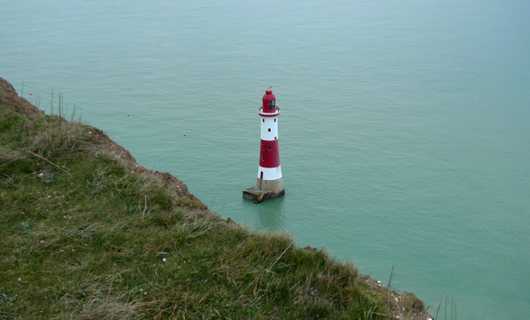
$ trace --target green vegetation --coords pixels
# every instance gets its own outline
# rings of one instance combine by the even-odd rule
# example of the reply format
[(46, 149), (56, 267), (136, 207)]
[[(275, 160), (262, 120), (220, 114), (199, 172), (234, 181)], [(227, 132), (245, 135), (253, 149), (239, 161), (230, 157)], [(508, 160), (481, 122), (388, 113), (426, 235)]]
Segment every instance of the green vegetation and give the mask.
[[(109, 146), (110, 140), (101, 138), (96, 129), (74, 122), (67, 122), (60, 117), (31, 113), (21, 107), (23, 101), (4, 87), (0, 87), (0, 282), (0, 319), (275, 319), (388, 319), (395, 314), (394, 307), (387, 302), (389, 290), (374, 288), (367, 279), (359, 277), (354, 266), (333, 261), (321, 250), (296, 248), (288, 237), (252, 233), (209, 212), (203, 204), (186, 191), (176, 191), (173, 185), (155, 173), (132, 169), (134, 165), (117, 156)], [(418, 309), (418, 304), (408, 296), (407, 304)]]

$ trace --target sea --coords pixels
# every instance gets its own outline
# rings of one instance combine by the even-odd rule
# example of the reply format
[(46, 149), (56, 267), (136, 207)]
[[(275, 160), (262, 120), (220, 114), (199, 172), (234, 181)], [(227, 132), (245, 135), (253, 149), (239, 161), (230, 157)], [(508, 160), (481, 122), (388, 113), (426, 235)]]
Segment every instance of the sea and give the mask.
[[(382, 0), (308, 0), (304, 1), (210, 0), (128, 0), (0, 0), (0, 75), (12, 82), (23, 96), (46, 111), (58, 113), (59, 95), (64, 102), (63, 115), (101, 128), (130, 151), (144, 166), (176, 175), (215, 212), (259, 232), (276, 232), (290, 234), (299, 246), (323, 248), (337, 260), (354, 263), (362, 272), (397, 290), (415, 292), (440, 319), (530, 319), (530, 2), (526, 0)], [(271, 85), (281, 109), (279, 124), (280, 154), (286, 188), (286, 197), (257, 205), (243, 200), (241, 190), (255, 184), (258, 164), (259, 122), (257, 112), (265, 89)]]

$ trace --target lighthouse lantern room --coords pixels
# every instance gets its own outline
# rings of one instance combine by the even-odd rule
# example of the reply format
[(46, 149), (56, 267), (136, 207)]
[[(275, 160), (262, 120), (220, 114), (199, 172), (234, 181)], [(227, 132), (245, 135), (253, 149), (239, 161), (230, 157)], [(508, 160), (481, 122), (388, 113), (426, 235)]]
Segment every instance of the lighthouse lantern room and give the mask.
[(259, 110), (260, 126), (260, 147), (259, 162), (256, 186), (248, 188), (243, 191), (243, 196), (248, 199), (259, 203), (267, 199), (283, 196), (285, 193), (283, 182), (282, 170), (280, 164), (278, 126), (280, 111), (276, 103), (276, 98), (270, 87), (266, 91), (262, 99), (262, 105)]

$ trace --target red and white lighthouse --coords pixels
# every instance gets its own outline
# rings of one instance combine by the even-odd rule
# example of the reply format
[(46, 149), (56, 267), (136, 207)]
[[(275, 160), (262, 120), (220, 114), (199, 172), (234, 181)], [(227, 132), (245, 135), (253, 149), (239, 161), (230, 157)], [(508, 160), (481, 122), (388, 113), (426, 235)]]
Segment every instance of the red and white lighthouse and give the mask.
[(260, 126), (260, 152), (256, 186), (246, 189), (243, 193), (245, 197), (260, 202), (267, 199), (285, 195), (279, 152), (279, 145), (278, 126), (280, 111), (276, 103), (276, 98), (270, 88), (265, 91), (262, 101), (262, 105), (259, 110)]

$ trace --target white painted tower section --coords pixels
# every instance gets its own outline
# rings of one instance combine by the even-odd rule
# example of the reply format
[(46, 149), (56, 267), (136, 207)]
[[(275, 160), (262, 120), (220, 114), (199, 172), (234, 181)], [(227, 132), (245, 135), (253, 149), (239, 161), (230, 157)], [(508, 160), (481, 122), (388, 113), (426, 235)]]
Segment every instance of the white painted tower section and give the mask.
[(258, 179), (260, 179), (261, 172), (263, 172), (263, 180), (269, 181), (274, 180), (278, 180), (282, 178), (282, 173), (281, 166), (280, 166), (273, 168), (268, 168), (259, 166), (258, 173)]

